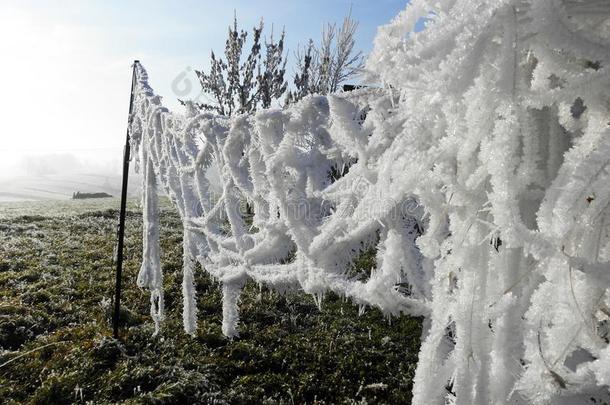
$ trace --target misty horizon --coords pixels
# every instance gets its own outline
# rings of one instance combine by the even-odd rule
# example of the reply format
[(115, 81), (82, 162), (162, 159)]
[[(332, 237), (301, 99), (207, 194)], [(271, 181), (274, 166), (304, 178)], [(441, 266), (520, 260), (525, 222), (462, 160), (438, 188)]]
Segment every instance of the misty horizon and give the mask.
[[(54, 199), (69, 199), (74, 192), (104, 192), (117, 197), (120, 192), (122, 169), (122, 150), (118, 149), (116, 156), (111, 156), (110, 151), (100, 154), (101, 151), (57, 152), (16, 155), (13, 160), (3, 159), (2, 167), (0, 171), (0, 202)], [(133, 196), (139, 194), (140, 184), (140, 177), (136, 174), (132, 165), (130, 172), (129, 195)]]

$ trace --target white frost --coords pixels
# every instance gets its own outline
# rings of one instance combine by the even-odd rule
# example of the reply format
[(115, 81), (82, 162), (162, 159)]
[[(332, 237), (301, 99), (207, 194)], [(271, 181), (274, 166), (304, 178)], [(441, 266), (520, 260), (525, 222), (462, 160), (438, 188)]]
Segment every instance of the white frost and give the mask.
[[(457, 0), (431, 1), (415, 0), (395, 20), (380, 29), (367, 65), (369, 80), (384, 84), (384, 89), (363, 89), (352, 93), (309, 97), (285, 110), (272, 109), (229, 119), (188, 109), (185, 115), (168, 112), (147, 84), (147, 74), (140, 65), (131, 130), (134, 149), (139, 150), (144, 177), (145, 232), (144, 261), (138, 283), (153, 290), (153, 314), (157, 323), (163, 317), (155, 197), (157, 181), (176, 204), (184, 224), (184, 319), (186, 332), (195, 333), (194, 260), (223, 284), (223, 333), (237, 335), (239, 293), (247, 278), (284, 292), (298, 287), (320, 300), (331, 290), (362, 306), (376, 306), (388, 314), (408, 313), (427, 317), (413, 391), (415, 404), (585, 404), (592, 398), (608, 401), (610, 352), (608, 343), (610, 236), (607, 222), (610, 200), (610, 2), (598, 0)], [(370, 247), (377, 247), (376, 265), (367, 281), (345, 275), (355, 257)], [(205, 174), (217, 166), (223, 192), (214, 195)], [(427, 19), (425, 30), (415, 33), (412, 28), (421, 17)]]

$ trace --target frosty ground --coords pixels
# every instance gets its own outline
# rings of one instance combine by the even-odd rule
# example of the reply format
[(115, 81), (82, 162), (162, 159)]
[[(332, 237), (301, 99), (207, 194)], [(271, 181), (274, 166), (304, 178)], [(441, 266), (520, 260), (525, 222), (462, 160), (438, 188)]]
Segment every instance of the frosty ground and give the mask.
[[(358, 317), (358, 307), (329, 294), (320, 312), (311, 297), (304, 294), (282, 296), (249, 284), (242, 298), (240, 336), (232, 341), (223, 336), (220, 329), (222, 316), (220, 287), (197, 267), (196, 279), (198, 293), (199, 325), (195, 338), (182, 333), (180, 280), (182, 276), (182, 224), (167, 200), (162, 202), (161, 223), (161, 242), (167, 312), (167, 319), (160, 334), (152, 338), (154, 328), (149, 316), (148, 293), (137, 288), (134, 281), (141, 259), (141, 211), (134, 201), (130, 201), (127, 226), (122, 342), (113, 341), (109, 324), (113, 279), (112, 250), (114, 245), (118, 200), (11, 203), (0, 204), (0, 399), (2, 403), (175, 403), (209, 402), (252, 403), (357, 403), (409, 403), (421, 332), (420, 319), (405, 317), (393, 318), (390, 324), (377, 309)], [(373, 265), (374, 254), (370, 252), (355, 260), (354, 273), (363, 273)]]

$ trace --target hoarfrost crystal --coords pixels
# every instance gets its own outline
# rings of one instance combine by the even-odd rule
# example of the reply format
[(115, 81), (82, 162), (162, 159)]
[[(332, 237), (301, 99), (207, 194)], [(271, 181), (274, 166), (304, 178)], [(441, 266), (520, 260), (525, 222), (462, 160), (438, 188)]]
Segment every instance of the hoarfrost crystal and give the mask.
[[(144, 260), (138, 283), (152, 290), (152, 313), (157, 325), (163, 318), (162, 276), (158, 260), (157, 185), (165, 190), (179, 210), (184, 226), (184, 322), (186, 331), (194, 334), (196, 323), (194, 280), (195, 261), (223, 284), (223, 333), (237, 335), (239, 293), (247, 278), (281, 291), (299, 288), (320, 300), (331, 290), (362, 306), (376, 306), (389, 315), (404, 313), (426, 317), (413, 394), (415, 404), (585, 404), (590, 398), (608, 400), (610, 353), (608, 345), (610, 266), (610, 241), (608, 226), (610, 191), (610, 4), (606, 1), (546, 0), (414, 1), (389, 24), (380, 28), (367, 64), (369, 80), (385, 84), (382, 89), (364, 89), (348, 94), (309, 97), (285, 110), (272, 109), (228, 119), (188, 108), (184, 116), (167, 111), (149, 87), (145, 70), (139, 65), (136, 107), (131, 126), (133, 146), (139, 150), (144, 180)], [(373, 245), (377, 247), (376, 266), (367, 280), (358, 280), (346, 274), (354, 258)], [(223, 192), (214, 197), (205, 174), (215, 164), (219, 169)], [(414, 32), (416, 22), (426, 19), (425, 30)]]

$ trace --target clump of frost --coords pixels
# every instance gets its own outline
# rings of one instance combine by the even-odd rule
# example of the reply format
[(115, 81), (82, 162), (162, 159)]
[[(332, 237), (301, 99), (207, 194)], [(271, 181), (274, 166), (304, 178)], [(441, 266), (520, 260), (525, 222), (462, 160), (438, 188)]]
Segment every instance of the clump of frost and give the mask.
[[(374, 305), (389, 315), (404, 313), (426, 317), (413, 394), (415, 404), (585, 404), (591, 399), (608, 401), (610, 352), (608, 346), (610, 235), (607, 222), (610, 200), (610, 4), (604, 1), (535, 0), (433, 1), (415, 0), (388, 25), (380, 27), (367, 65), (369, 80), (385, 85), (348, 94), (309, 97), (285, 110), (272, 109), (228, 119), (187, 107), (185, 115), (168, 112), (148, 85), (146, 71), (138, 65), (138, 83), (130, 132), (144, 178), (144, 261), (138, 284), (152, 289), (152, 315), (158, 325), (163, 315), (162, 277), (158, 260), (157, 187), (162, 187), (177, 207), (184, 223), (184, 323), (187, 333), (195, 333), (194, 261), (223, 284), (223, 333), (237, 335), (239, 292), (247, 278), (284, 292), (298, 287), (315, 297), (320, 306), (325, 292), (334, 291), (364, 308)], [(348, 270), (360, 253), (371, 247), (376, 247), (376, 264), (368, 278), (361, 280), (348, 276)], [(205, 174), (217, 167), (223, 191), (215, 196)], [(427, 20), (424, 31), (413, 32), (417, 21)]]

